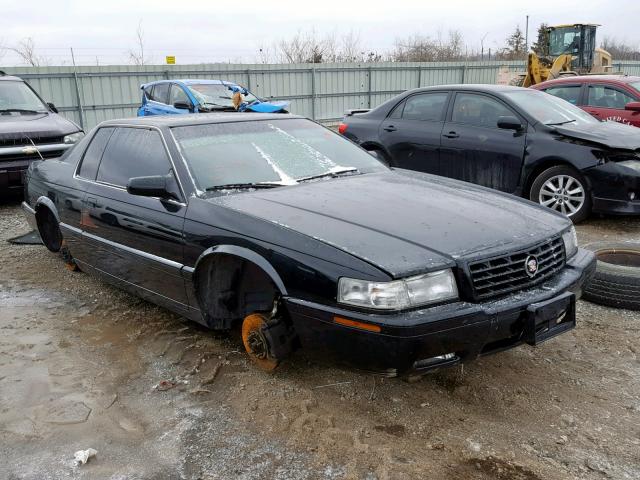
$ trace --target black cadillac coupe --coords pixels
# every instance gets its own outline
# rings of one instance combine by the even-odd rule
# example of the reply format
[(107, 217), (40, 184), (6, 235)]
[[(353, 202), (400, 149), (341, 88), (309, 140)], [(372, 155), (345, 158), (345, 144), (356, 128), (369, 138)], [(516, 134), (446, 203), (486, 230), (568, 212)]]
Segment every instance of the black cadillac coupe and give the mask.
[(63, 251), (66, 262), (212, 328), (225, 330), (239, 325), (247, 354), (260, 366), (269, 370), (299, 346), (390, 375), (428, 371), (527, 343), (534, 345), (575, 326), (575, 301), (595, 265), (593, 254), (578, 248), (572, 223), (565, 217), (522, 199), (467, 183), (416, 172), (390, 170), (360, 147), (314, 122), (293, 115), (236, 113), (143, 118), (103, 122), (61, 158), (34, 162), (28, 170), (24, 211), (50, 251)]

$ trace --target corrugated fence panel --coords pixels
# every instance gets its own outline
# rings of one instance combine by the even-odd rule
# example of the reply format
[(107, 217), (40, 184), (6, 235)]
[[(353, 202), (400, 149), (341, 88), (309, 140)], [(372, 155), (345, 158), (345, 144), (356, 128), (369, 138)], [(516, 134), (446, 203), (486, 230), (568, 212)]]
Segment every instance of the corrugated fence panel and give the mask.
[[(81, 66), (75, 72), (73, 67), (26, 67), (4, 68), (7, 73), (20, 76), (27, 80), (44, 99), (54, 103), (63, 115), (77, 123), (82, 122), (86, 131), (104, 120), (134, 116), (141, 101), (140, 85), (154, 80), (188, 78), (223, 79), (243, 85), (260, 97), (291, 101), (290, 112), (327, 122), (336, 122), (348, 108), (374, 108), (399, 93), (408, 89), (425, 86), (462, 83), (496, 83), (499, 70), (524, 71), (524, 62), (487, 61), (483, 62), (378, 63), (328, 64), (229, 64), (122, 66)], [(640, 75), (640, 62), (614, 62), (613, 69), (629, 75)], [(82, 105), (83, 114), (81, 119), (78, 96)]]

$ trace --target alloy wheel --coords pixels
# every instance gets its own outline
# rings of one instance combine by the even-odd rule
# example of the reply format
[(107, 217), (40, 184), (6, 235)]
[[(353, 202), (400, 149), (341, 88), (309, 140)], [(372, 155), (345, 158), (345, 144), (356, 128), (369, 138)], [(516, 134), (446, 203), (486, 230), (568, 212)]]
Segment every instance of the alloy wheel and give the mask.
[(542, 186), (539, 193), (539, 203), (542, 205), (560, 212), (570, 217), (577, 213), (584, 205), (586, 196), (584, 186), (574, 177), (567, 175), (557, 175), (548, 179)]

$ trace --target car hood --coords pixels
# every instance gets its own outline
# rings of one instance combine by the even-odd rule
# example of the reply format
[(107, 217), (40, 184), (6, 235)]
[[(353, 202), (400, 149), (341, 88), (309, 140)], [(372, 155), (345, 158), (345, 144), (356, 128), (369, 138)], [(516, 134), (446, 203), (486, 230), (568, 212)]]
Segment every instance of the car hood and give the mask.
[(614, 149), (624, 149), (635, 150), (640, 149), (640, 131), (637, 127), (626, 125), (616, 122), (610, 122), (599, 122), (585, 126), (576, 126), (569, 124), (554, 127), (555, 131), (563, 136), (595, 143)]
[(396, 171), (325, 180), (277, 189), (235, 194), (208, 199), (226, 207), (283, 226), (340, 249), (374, 265), (396, 278), (455, 265), (458, 259), (476, 258), (521, 248), (560, 234), (570, 223), (567, 219), (549, 212), (534, 204), (470, 184), (413, 172), (408, 173)]
[(10, 140), (21, 139), (25, 137), (55, 137), (62, 136), (79, 131), (81, 129), (72, 122), (57, 114), (50, 113), (44, 114), (24, 114), (0, 115), (0, 140)]

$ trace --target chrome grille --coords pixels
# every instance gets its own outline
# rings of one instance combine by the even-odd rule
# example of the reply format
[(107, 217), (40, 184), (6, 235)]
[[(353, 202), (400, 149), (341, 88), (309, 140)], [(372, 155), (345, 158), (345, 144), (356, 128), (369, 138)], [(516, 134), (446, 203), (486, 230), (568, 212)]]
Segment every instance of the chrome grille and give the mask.
[[(562, 238), (558, 237), (544, 242), (532, 247), (519, 251), (470, 263), (469, 268), (473, 293), (475, 300), (484, 300), (501, 296), (511, 292), (528, 288), (550, 277), (564, 267), (565, 261), (565, 253)], [(525, 266), (525, 260), (531, 256), (536, 257), (538, 264), (538, 270), (534, 276), (528, 276)]]

